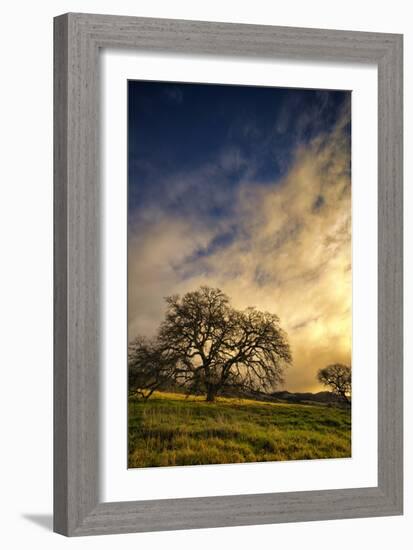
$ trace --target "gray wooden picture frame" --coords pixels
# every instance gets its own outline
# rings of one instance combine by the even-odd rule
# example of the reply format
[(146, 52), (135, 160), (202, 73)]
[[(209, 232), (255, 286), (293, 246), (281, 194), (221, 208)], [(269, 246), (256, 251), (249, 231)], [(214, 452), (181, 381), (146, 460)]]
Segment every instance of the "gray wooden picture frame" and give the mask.
[[(403, 514), (402, 389), (402, 35), (341, 31), (82, 14), (64, 14), (54, 19), (54, 377), (54, 531), (69, 536), (215, 527)], [(99, 424), (100, 274), (99, 103), (99, 50), (106, 47), (221, 55), (320, 60), (376, 64), (378, 68), (378, 441), (378, 487), (363, 488), (126, 502), (101, 502), (99, 492)]]

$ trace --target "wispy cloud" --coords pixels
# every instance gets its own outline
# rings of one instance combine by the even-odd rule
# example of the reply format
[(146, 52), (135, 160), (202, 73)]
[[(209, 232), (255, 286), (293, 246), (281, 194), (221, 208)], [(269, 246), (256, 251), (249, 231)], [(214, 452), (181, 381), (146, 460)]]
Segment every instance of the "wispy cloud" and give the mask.
[[(231, 209), (216, 219), (202, 215), (202, 206), (195, 208), (193, 199), (213, 191), (218, 197), (209, 197), (206, 204), (221, 203), (219, 186), (208, 186), (208, 179), (214, 172), (211, 163), (183, 177), (180, 183), (184, 191), (179, 191), (179, 182), (170, 187), (192, 207), (174, 210), (162, 207), (162, 199), (131, 225), (128, 239), (129, 273), (129, 338), (139, 334), (153, 335), (162, 319), (165, 308), (163, 297), (175, 293), (183, 293), (204, 284), (219, 287), (231, 297), (235, 307), (244, 308), (252, 305), (278, 314), (290, 338), (294, 362), (286, 376), (286, 387), (291, 390), (319, 389), (315, 376), (318, 369), (333, 361), (351, 362), (351, 211), (350, 152), (348, 134), (349, 111), (347, 106), (331, 131), (319, 133), (307, 142), (298, 143), (288, 170), (280, 181), (253, 181), (244, 174), (231, 194)], [(240, 151), (233, 149), (221, 154), (216, 163), (227, 171), (246, 164)], [(227, 205), (228, 195), (221, 202)]]
[[(197, 161), (190, 155), (169, 170), (155, 156), (139, 173), (145, 184), (130, 187), (130, 204), (140, 204), (129, 211), (128, 244), (128, 330), (130, 339), (139, 334), (154, 335), (165, 312), (164, 296), (182, 294), (201, 285), (218, 286), (231, 297), (234, 306), (238, 308), (252, 306), (278, 314), (290, 338), (294, 362), (286, 377), (286, 387), (293, 391), (321, 389), (315, 379), (317, 370), (330, 362), (351, 363), (351, 169), (349, 129), (350, 102), (341, 103), (341, 115), (330, 104), (332, 96), (325, 92), (311, 92), (311, 101), (303, 101), (303, 93), (280, 94), (280, 104), (273, 112), (273, 120), (268, 122), (262, 109), (255, 112), (255, 102), (246, 116), (237, 107), (233, 124), (225, 125), (223, 120), (214, 142), (212, 129), (219, 119), (212, 111), (207, 143), (214, 143), (205, 159), (195, 147)], [(180, 104), (183, 100), (182, 89), (168, 86), (167, 102)], [(186, 143), (187, 136), (182, 133), (180, 141)], [(155, 133), (152, 137), (154, 145), (158, 137)]]

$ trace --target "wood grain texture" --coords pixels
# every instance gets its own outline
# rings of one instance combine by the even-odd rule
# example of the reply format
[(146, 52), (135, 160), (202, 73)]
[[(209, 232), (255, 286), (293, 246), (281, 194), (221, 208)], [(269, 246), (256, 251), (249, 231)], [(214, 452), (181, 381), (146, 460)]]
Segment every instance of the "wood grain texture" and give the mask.
[[(401, 514), (403, 502), (402, 393), (402, 36), (391, 34), (292, 28), (80, 14), (66, 14), (55, 19), (54, 156), (55, 337), (54, 346), (54, 530), (68, 536), (272, 523)], [(100, 257), (99, 124), (99, 50), (104, 47), (135, 48), (151, 51), (193, 53), (199, 55), (216, 55), (323, 60), (337, 62), (375, 63), (378, 67), (379, 88), (379, 210), (378, 275), (379, 279), (378, 452), (378, 487), (337, 490), (147, 501), (101, 503), (99, 497), (99, 440)]]
[(378, 416), (378, 454), (379, 458), (378, 469), (379, 485), (398, 507), (402, 510), (403, 492), (403, 179), (402, 175), (403, 165), (403, 70), (402, 37), (398, 38), (379, 63), (378, 88), (379, 99), (378, 114), (378, 307)]
[(68, 434), (67, 417), (68, 406), (67, 395), (67, 278), (67, 232), (66, 228), (67, 212), (67, 89), (68, 68), (67, 63), (67, 19), (55, 19), (54, 32), (54, 194), (54, 529), (59, 532), (68, 532), (67, 525), (68, 480), (67, 463), (67, 438)]

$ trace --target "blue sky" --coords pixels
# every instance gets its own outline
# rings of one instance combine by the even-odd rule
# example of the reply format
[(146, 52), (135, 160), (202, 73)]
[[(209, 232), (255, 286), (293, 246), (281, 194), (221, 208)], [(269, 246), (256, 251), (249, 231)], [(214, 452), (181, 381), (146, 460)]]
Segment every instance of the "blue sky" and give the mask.
[[(349, 94), (341, 91), (307, 90), (263, 87), (129, 81), (128, 112), (129, 143), (128, 154), (129, 212), (132, 219), (143, 210), (154, 203), (159, 204), (160, 196), (165, 209), (180, 210), (183, 214), (197, 206), (204, 216), (212, 221), (227, 216), (239, 187), (246, 181), (273, 184), (283, 177), (291, 165), (297, 147), (310, 141), (320, 133), (329, 132), (337, 121)], [(207, 170), (208, 194), (200, 186), (197, 177), (178, 193), (170, 188), (178, 178), (186, 179), (200, 170)]]
[(351, 351), (351, 137), (350, 92), (260, 87), (128, 81), (128, 310), (129, 338), (140, 334), (153, 335), (164, 314), (164, 296), (191, 290), (203, 284), (220, 287), (231, 297), (236, 307), (256, 306), (278, 314), (292, 341), (294, 364), (287, 378), (288, 389), (314, 389), (315, 368), (326, 361), (339, 360), (349, 363)]

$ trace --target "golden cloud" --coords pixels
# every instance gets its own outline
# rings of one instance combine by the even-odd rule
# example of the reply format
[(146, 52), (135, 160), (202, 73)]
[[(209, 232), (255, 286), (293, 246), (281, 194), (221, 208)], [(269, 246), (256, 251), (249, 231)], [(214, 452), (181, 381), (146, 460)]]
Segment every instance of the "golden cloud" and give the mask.
[[(131, 339), (138, 334), (153, 335), (161, 322), (165, 310), (164, 297), (176, 293), (181, 294), (205, 284), (219, 287), (229, 295), (235, 308), (254, 306), (277, 314), (289, 336), (293, 355), (293, 364), (286, 374), (285, 388), (291, 391), (315, 391), (321, 389), (316, 379), (317, 369), (333, 362), (351, 363), (351, 216), (350, 149), (344, 130), (349, 117), (347, 112), (332, 132), (318, 137), (305, 146), (298, 147), (291, 167), (281, 182), (261, 184), (246, 182), (240, 187), (230, 223), (236, 226), (235, 234), (227, 245), (210, 247), (222, 228), (207, 227), (195, 218), (183, 219), (170, 215), (146, 217), (145, 222), (129, 229), (128, 251), (128, 332)], [(200, 254), (203, 249), (209, 253)]]

